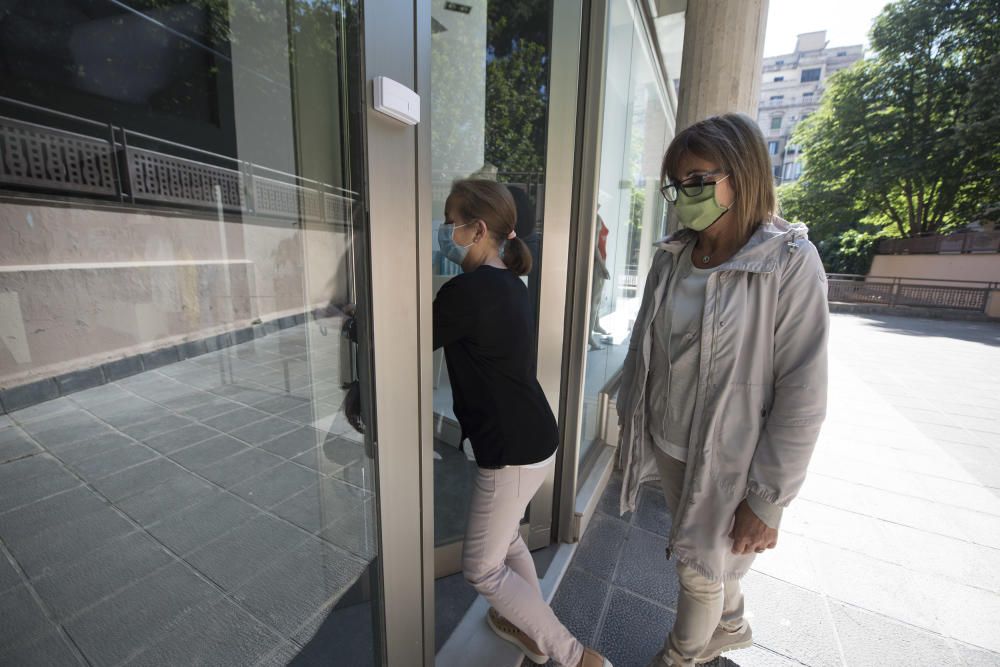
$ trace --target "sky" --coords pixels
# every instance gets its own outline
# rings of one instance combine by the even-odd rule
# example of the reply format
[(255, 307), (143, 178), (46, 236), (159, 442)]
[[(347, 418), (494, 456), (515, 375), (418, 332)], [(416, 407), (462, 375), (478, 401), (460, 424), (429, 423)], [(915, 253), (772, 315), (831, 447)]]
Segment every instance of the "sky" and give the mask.
[(884, 0), (770, 0), (763, 57), (781, 55), (793, 52), (797, 34), (821, 30), (827, 30), (827, 39), (831, 47), (865, 44), (866, 51), (869, 47), (867, 34), (874, 19), (888, 2)]

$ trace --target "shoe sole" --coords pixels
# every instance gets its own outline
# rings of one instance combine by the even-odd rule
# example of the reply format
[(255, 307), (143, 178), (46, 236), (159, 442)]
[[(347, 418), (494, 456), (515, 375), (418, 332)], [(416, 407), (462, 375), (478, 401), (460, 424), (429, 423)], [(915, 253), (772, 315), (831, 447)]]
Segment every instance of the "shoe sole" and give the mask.
[(495, 625), (491, 617), (488, 614), (486, 618), (488, 624), (495, 634), (502, 639), (518, 647), (527, 658), (533, 663), (537, 665), (544, 665), (549, 661), (549, 657), (537, 654), (529, 650), (516, 636), (506, 633)]
[(701, 656), (697, 659), (696, 664), (702, 664), (710, 662), (716, 659), (726, 652), (748, 648), (753, 645), (753, 639), (751, 637), (744, 640), (726, 646), (711, 654)]

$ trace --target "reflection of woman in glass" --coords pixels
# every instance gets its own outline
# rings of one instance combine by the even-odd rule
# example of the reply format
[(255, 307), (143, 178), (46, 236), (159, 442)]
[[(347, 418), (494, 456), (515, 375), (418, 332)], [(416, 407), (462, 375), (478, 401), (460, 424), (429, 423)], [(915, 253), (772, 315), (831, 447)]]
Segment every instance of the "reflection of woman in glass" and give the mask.
[[(598, 340), (609, 334), (601, 325), (599, 319), (599, 309), (606, 281), (611, 277), (607, 265), (607, 238), (609, 234), (608, 228), (599, 214), (595, 217), (597, 224), (595, 246), (590, 315), (590, 349), (599, 350), (603, 348)], [(602, 206), (598, 203), (598, 209)]]
[(519, 646), (534, 663), (543, 664), (551, 657), (559, 665), (597, 667), (611, 665), (598, 654), (584, 647), (559, 621), (542, 596), (533, 561), (518, 529), (528, 504), (554, 465), (558, 439), (557, 423), (538, 382), (532, 342), (534, 319), (526, 287), (519, 278), (532, 268), (529, 250), (515, 234), (516, 210), (512, 196), (504, 186), (485, 180), (456, 181), (444, 207), (446, 219), (439, 232), (440, 251), (464, 270), (439, 290), (433, 309), (435, 349), (443, 346), (454, 393), (454, 409), (464, 435), (472, 444), (478, 467), (470, 506), (463, 553), (464, 577), (492, 604), (487, 621), (500, 637)]
[(676, 620), (662, 651), (650, 665), (691, 665), (712, 660), (724, 651), (751, 645), (753, 636), (744, 616), (740, 580), (758, 554), (776, 546), (781, 513), (800, 490), (826, 409), (828, 319), (825, 272), (803, 224), (790, 224), (774, 215), (776, 203), (768, 152), (756, 123), (745, 115), (730, 114), (706, 119), (679, 133), (668, 148), (661, 170), (662, 194), (673, 205), (682, 230), (660, 243), (649, 275), (625, 365), (618, 405), (623, 436), (620, 453), (624, 475), (621, 508), (633, 509), (639, 484), (659, 476), (672, 518), (666, 556), (675, 556), (680, 589)]

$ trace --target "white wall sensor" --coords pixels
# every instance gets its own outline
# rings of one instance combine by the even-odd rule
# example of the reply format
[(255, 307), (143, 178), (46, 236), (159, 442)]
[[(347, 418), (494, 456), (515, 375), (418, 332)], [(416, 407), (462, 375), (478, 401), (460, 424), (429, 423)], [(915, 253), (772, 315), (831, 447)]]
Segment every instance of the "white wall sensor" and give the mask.
[(420, 120), (420, 98), (418, 94), (404, 85), (384, 76), (378, 76), (373, 80), (374, 98), (374, 109), (408, 125), (416, 125)]

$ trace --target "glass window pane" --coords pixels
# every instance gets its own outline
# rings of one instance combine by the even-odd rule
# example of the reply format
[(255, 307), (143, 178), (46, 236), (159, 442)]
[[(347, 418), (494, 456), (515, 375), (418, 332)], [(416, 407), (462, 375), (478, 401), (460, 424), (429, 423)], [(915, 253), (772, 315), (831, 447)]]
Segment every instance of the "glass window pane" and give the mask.
[(1, 419), (0, 470), (0, 535), (14, 563), (15, 614), (28, 623), (23, 636), (4, 639), (0, 662), (32, 665), (55, 652), (82, 664), (223, 664), (237, 655), (246, 663), (286, 664), (297, 658), (373, 665), (379, 650), (376, 517), (370, 435), (373, 422), (360, 379), (368, 375), (368, 346), (351, 323), (367, 311), (365, 254), (356, 250), (367, 229), (361, 201), (363, 92), (354, 54), (360, 53), (359, 3), (322, 0), (95, 0), (83, 3), (13, 1), (0, 16), (0, 279), (0, 387), (6, 416)]

